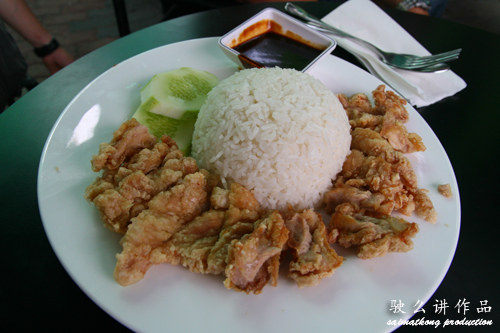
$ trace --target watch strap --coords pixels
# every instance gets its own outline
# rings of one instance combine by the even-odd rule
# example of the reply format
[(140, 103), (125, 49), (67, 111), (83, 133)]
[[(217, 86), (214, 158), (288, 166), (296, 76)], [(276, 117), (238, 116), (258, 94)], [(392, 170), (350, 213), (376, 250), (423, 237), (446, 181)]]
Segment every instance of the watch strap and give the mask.
[(60, 45), (56, 39), (55, 38), (51, 38), (53, 39), (47, 44), (43, 46), (36, 48), (33, 49), (34, 53), (39, 57), (42, 58), (54, 52)]

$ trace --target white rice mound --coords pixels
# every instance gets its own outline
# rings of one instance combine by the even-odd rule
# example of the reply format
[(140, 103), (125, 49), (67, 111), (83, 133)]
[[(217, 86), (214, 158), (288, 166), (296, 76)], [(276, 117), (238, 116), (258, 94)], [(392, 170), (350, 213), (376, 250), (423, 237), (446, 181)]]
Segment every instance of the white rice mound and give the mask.
[(192, 145), (192, 155), (201, 167), (221, 176), (226, 187), (234, 180), (249, 189), (264, 208), (284, 210), (289, 204), (298, 209), (317, 207), (321, 203), (323, 196), (332, 186), (332, 181), (341, 170), (344, 161), (350, 150), (350, 125), (344, 109), (335, 94), (321, 82), (310, 75), (291, 69), (264, 68), (243, 70), (222, 81), (209, 94), (199, 113), (195, 126)]

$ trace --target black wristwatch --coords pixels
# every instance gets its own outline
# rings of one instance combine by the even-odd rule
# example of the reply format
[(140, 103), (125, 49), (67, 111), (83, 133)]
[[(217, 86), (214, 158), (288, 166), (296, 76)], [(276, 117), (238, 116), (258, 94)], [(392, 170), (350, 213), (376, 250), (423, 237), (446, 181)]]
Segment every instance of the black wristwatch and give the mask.
[(34, 53), (39, 57), (42, 58), (52, 53), (57, 49), (58, 49), (60, 45), (56, 39), (52, 37), (52, 40), (47, 44), (43, 46), (39, 47), (33, 49)]

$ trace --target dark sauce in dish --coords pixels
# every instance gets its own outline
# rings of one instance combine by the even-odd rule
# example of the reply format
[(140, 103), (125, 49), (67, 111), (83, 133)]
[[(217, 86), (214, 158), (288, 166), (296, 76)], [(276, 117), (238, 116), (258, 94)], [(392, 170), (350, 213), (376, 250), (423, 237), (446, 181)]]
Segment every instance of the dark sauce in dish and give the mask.
[(297, 70), (303, 70), (324, 51), (326, 47), (313, 43), (290, 31), (285, 31), (279, 24), (272, 20), (266, 19), (257, 22), (247, 28), (234, 40), (228, 46), (240, 53), (239, 57), (245, 67), (270, 67), (293, 68)]
[(266, 67), (293, 68), (297, 70), (302, 70), (324, 51), (310, 46), (275, 32), (270, 31), (258, 36), (234, 47), (235, 50), (252, 60)]

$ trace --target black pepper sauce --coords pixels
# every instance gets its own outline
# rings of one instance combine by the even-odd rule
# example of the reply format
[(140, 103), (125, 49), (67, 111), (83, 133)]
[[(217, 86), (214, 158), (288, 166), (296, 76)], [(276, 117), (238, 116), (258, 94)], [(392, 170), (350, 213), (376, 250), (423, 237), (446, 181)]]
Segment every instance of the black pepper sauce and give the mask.
[[(280, 33), (282, 29), (279, 25), (272, 21), (268, 22), (259, 22), (254, 27), (250, 27), (254, 35), (257, 28), (261, 33), (232, 47), (247, 59), (265, 67), (293, 68), (297, 70), (302, 70), (324, 51), (323, 50), (310, 45)], [(266, 30), (262, 31), (262, 26), (266, 26)]]

